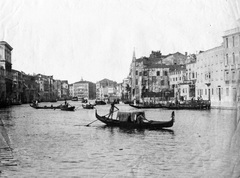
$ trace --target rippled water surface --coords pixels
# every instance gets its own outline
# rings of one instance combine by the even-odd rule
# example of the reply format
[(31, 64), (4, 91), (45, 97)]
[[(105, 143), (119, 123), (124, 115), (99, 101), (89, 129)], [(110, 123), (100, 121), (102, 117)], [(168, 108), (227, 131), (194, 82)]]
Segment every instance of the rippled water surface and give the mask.
[[(219, 110), (213, 109), (209, 111), (189, 111), (185, 110), (175, 111), (176, 120), (173, 127), (167, 130), (129, 130), (117, 128), (105, 127), (103, 123), (96, 121), (86, 128), (86, 124), (96, 120), (94, 110), (84, 110), (81, 106), (81, 102), (69, 102), (74, 105), (78, 108), (73, 112), (69, 112), (57, 110), (36, 110), (26, 105), (17, 106), (0, 110), (1, 117), (7, 130), (13, 150), (14, 157), (17, 161), (17, 166), (5, 167), (0, 176), (15, 177), (129, 177), (238, 177), (240, 174), (240, 147), (238, 121), (233, 110)], [(146, 117), (151, 120), (169, 120), (172, 111), (163, 109), (151, 109), (146, 111)], [(101, 115), (107, 114), (110, 106), (97, 106), (98, 112)], [(135, 110), (127, 105), (121, 104), (116, 106), (121, 110)], [(40, 103), (40, 105), (50, 105), (50, 103)], [(51, 104), (56, 105), (60, 104), (60, 102)]]

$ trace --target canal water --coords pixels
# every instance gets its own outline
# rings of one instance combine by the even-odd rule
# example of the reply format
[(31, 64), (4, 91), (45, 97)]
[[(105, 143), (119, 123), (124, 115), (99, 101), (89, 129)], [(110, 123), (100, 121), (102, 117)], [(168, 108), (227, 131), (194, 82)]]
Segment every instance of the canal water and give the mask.
[[(235, 110), (219, 110), (215, 109), (203, 111), (183, 110), (175, 111), (175, 122), (172, 128), (165, 130), (146, 130), (113, 128), (105, 127), (103, 123), (97, 121), (86, 127), (87, 124), (95, 120), (95, 110), (84, 110), (81, 106), (81, 102), (71, 102), (70, 104), (76, 106), (77, 110), (73, 112), (62, 111), (58, 110), (36, 110), (27, 105), (14, 106), (10, 108), (0, 110), (0, 116), (5, 126), (13, 156), (16, 161), (16, 165), (0, 167), (1, 170), (0, 177), (94, 177), (174, 177), (178, 178), (197, 177), (239, 177), (240, 173), (240, 129)], [(145, 110), (147, 119), (152, 120), (169, 120), (172, 110), (160, 109)], [(104, 115), (108, 113), (110, 105), (96, 106), (99, 114)], [(117, 107), (121, 110), (135, 110), (127, 105), (119, 104)], [(41, 106), (50, 105), (50, 103), (40, 103)], [(52, 103), (52, 105), (58, 105), (62, 102)]]

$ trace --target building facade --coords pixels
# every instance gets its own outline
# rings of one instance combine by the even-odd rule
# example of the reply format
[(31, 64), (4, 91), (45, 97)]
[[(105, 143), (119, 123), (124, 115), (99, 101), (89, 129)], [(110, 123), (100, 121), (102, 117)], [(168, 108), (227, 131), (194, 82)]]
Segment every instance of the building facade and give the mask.
[(96, 98), (100, 100), (107, 100), (112, 97), (117, 97), (117, 82), (110, 80), (105, 78), (105, 79), (102, 80), (97, 82), (96, 85)]
[(203, 99), (210, 100), (212, 107), (221, 108), (233, 108), (236, 106), (237, 98), (237, 83), (239, 82), (240, 72), (240, 27), (226, 31), (225, 32), (223, 38), (223, 42), (221, 46), (208, 50), (197, 55), (197, 74), (196, 93), (196, 97), (202, 97)]
[(73, 95), (74, 97), (78, 97), (80, 99), (84, 98), (89, 100), (97, 98), (96, 97), (96, 84), (91, 82), (82, 80), (83, 81), (75, 82), (73, 85)]
[(0, 41), (0, 68), (1, 68), (5, 71), (4, 73), (5, 81), (5, 85), (6, 89), (4, 89), (5, 92), (4, 101), (5, 99), (7, 103), (10, 103), (12, 98), (12, 64), (11, 53), (13, 49), (8, 43), (4, 41)]

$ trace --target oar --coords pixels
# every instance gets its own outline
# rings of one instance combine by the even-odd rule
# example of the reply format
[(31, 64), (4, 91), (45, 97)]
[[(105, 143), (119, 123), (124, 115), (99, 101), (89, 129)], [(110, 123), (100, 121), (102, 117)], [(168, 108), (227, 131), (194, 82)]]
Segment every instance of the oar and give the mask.
[[(95, 120), (85, 126), (88, 126), (86, 127), (91, 126), (89, 125), (97, 121), (99, 119), (97, 119)], [(104, 117), (108, 115), (109, 115), (109, 113), (103, 116), (101, 117)], [(115, 110), (114, 112), (118, 111), (119, 110)]]
[(97, 121), (98, 120), (95, 120), (90, 123), (85, 126), (89, 127), (90, 125), (91, 124)]

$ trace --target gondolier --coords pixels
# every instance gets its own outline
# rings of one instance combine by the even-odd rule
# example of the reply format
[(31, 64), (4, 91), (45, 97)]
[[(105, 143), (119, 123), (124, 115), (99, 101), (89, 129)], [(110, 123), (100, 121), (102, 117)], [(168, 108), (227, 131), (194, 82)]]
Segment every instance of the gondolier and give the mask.
[(109, 113), (108, 118), (112, 119), (113, 115), (114, 111), (115, 113), (114, 108), (118, 109), (115, 111), (118, 111), (120, 109), (116, 107), (114, 103), (115, 102), (111, 103), (111, 107)]

